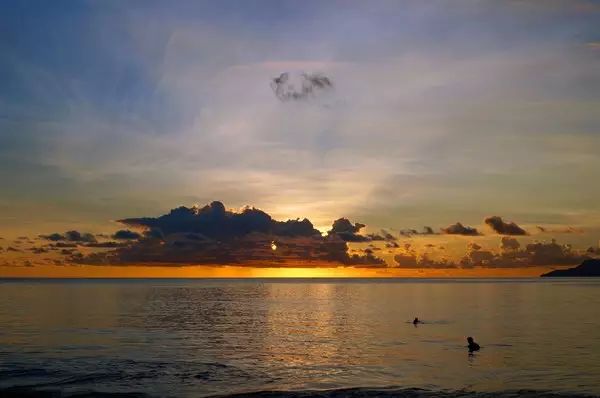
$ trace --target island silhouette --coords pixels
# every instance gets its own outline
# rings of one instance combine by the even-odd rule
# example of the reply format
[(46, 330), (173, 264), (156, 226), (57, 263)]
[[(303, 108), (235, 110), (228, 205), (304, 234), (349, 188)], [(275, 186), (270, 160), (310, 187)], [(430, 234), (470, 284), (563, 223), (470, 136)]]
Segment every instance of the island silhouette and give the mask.
[(600, 259), (589, 259), (584, 261), (579, 265), (575, 267), (566, 269), (558, 270), (554, 270), (547, 273), (542, 274), (541, 277), (600, 277)]

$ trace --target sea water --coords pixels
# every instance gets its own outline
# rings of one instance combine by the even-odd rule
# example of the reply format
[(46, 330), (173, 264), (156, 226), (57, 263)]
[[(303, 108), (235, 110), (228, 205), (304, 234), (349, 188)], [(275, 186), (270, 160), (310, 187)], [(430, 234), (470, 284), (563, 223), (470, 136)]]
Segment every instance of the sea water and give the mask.
[[(257, 396), (474, 396), (528, 394), (600, 395), (600, 279), (442, 279), (275, 279), (214, 280), (204, 279), (0, 280), (0, 395), (59, 396), (106, 393), (164, 397), (197, 397), (257, 392)], [(469, 355), (465, 337), (472, 336), (482, 347), (480, 351)], [(418, 317), (425, 323), (412, 325), (413, 317)]]

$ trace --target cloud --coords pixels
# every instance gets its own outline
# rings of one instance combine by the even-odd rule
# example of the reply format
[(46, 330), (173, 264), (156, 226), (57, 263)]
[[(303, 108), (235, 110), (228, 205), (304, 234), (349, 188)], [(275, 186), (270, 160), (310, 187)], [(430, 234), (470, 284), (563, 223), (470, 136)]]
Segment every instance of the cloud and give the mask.
[(65, 232), (66, 240), (74, 242), (79, 242), (92, 243), (96, 242), (96, 239), (94, 235), (90, 233), (81, 233), (77, 231), (74, 230)]
[(62, 234), (58, 233), (54, 233), (47, 235), (39, 235), (40, 238), (52, 241), (66, 241), (73, 242), (92, 243), (97, 242), (96, 238), (93, 234), (89, 233), (82, 233), (73, 229)]
[(476, 251), (482, 248), (482, 246), (474, 242), (472, 242), (468, 244), (468, 249), (471, 251)]
[(78, 263), (97, 264), (195, 265), (200, 264), (222, 265), (231, 264), (259, 267), (308, 267), (331, 266), (385, 267), (387, 263), (373, 255), (373, 251), (366, 252), (362, 255), (349, 255), (347, 242), (364, 242), (370, 239), (357, 233), (365, 226), (359, 223), (352, 224), (346, 217), (335, 220), (327, 236), (322, 236), (308, 219), (280, 221), (275, 220), (268, 214), (259, 209), (248, 207), (239, 212), (227, 210), (223, 204), (215, 201), (204, 207), (179, 207), (160, 217), (127, 218), (119, 221), (125, 225), (147, 229), (137, 240), (119, 244), (112, 250), (84, 255), (78, 254), (71, 256), (70, 260)]
[(485, 218), (484, 222), (489, 226), (496, 232), (503, 235), (527, 235), (526, 231), (513, 222), (504, 222), (501, 217), (497, 216), (493, 216)]
[(536, 226), (537, 230), (541, 233), (563, 234), (581, 234), (585, 232), (581, 229), (576, 228), (569, 226), (570, 227), (558, 228), (550, 228), (541, 226), (537, 225), (539, 226)]
[(422, 231), (418, 231), (415, 229), (403, 229), (399, 231), (400, 235), (406, 237), (410, 237), (414, 235), (437, 235), (437, 233), (432, 228), (428, 226), (424, 226)]
[(215, 240), (228, 240), (245, 236), (250, 233), (274, 234), (279, 236), (302, 237), (308, 237), (320, 234), (308, 219), (298, 220), (290, 220), (283, 222), (273, 220), (270, 215), (256, 208), (248, 207), (238, 213), (227, 211), (221, 202), (215, 201), (203, 207), (194, 207), (188, 208), (183, 206), (172, 210), (168, 214), (155, 218), (129, 218), (118, 221), (129, 226), (147, 228), (157, 235), (161, 233), (167, 235), (178, 233), (196, 233)]
[(586, 254), (591, 255), (600, 255), (600, 247), (590, 247), (586, 250)]
[(48, 245), (49, 247), (58, 248), (76, 248), (77, 246), (77, 244), (76, 243), (58, 242), (57, 243)]
[(53, 234), (45, 235), (41, 235), (39, 236), (40, 238), (52, 241), (59, 241), (67, 239), (65, 237), (65, 236), (58, 233), (51, 233)]
[(139, 239), (143, 236), (142, 235), (136, 232), (128, 230), (119, 230), (112, 235), (112, 238), (118, 240), (135, 240)]
[(367, 236), (369, 240), (374, 241), (378, 241), (393, 242), (397, 240), (397, 238), (393, 235), (384, 229), (383, 229), (379, 232), (381, 233), (376, 233), (368, 234)]
[(288, 72), (284, 72), (278, 77), (271, 80), (271, 88), (278, 99), (282, 101), (299, 100), (305, 100), (320, 94), (333, 88), (333, 84), (330, 78), (324, 75), (315, 73), (312, 74), (302, 73), (298, 75)]
[(512, 250), (518, 250), (521, 246), (517, 239), (509, 237), (502, 237), (501, 242), (501, 249), (505, 251)]
[(446, 258), (436, 259), (431, 258), (426, 252), (419, 255), (415, 252), (410, 243), (406, 243), (404, 246), (403, 252), (394, 256), (394, 260), (397, 268), (416, 269), (421, 269), (425, 268), (434, 269), (446, 269), (457, 268), (460, 266)]
[(571, 245), (558, 244), (554, 239), (550, 242), (536, 242), (528, 244), (522, 249), (520, 244), (515, 238), (503, 237), (501, 241), (500, 252), (494, 252), (473, 247), (471, 251), (461, 260), (465, 267), (510, 268), (537, 266), (570, 265), (578, 264), (588, 256), (572, 249)]
[(111, 248), (124, 247), (127, 243), (111, 241), (107, 241), (105, 242), (93, 242), (84, 244), (83, 246), (91, 248)]
[[(347, 218), (339, 218), (333, 222), (332, 229), (328, 231), (328, 235), (336, 235), (343, 240), (347, 242), (366, 242), (372, 239), (372, 238), (357, 233), (366, 225), (359, 223), (352, 224)], [(377, 240), (381, 240), (384, 238), (376, 239)], [(380, 238), (377, 235), (376, 238)]]
[(442, 228), (441, 231), (446, 234), (455, 235), (459, 235), (476, 236), (481, 235), (476, 228), (465, 226), (462, 223), (458, 222), (445, 228)]
[(435, 260), (430, 258), (428, 255), (424, 254), (419, 257), (414, 254), (401, 254), (395, 256), (394, 259), (397, 264), (397, 268), (418, 269), (428, 268), (431, 269), (450, 269), (459, 268), (459, 265), (447, 259)]
[(458, 262), (446, 258), (432, 259), (427, 253), (417, 254), (412, 248), (410, 244), (406, 244), (402, 252), (393, 257), (399, 268), (436, 268), (440, 269), (457, 268), (469, 269), (477, 267), (486, 268), (518, 268), (542, 266), (575, 265), (595, 254), (595, 250), (583, 253), (572, 249), (570, 245), (559, 244), (554, 240), (547, 242), (536, 242), (528, 244), (523, 248), (516, 238), (502, 237), (499, 250), (489, 250), (474, 242), (468, 243), (467, 252)]
[(586, 257), (573, 250), (571, 246), (559, 244), (553, 239), (550, 243), (545, 243), (537, 242), (526, 245), (525, 251), (529, 256), (529, 263), (532, 265), (569, 265), (578, 263), (584, 260)]

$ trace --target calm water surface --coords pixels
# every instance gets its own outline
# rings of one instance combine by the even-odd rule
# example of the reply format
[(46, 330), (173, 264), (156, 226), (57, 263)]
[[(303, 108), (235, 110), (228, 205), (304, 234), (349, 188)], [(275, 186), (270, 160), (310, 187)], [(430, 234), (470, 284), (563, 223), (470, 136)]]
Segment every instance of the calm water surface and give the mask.
[[(521, 389), (600, 395), (600, 279), (523, 280), (274, 280), (0, 280), (0, 390), (18, 386), (39, 391), (59, 390), (66, 394), (87, 391), (144, 393), (153, 396), (194, 397), (250, 391), (396, 387), (405, 389), (416, 387), (431, 390), (503, 391)], [(471, 334), (484, 348), (474, 355), (468, 356), (465, 338)], [(414, 327), (410, 322), (416, 315), (427, 323)]]

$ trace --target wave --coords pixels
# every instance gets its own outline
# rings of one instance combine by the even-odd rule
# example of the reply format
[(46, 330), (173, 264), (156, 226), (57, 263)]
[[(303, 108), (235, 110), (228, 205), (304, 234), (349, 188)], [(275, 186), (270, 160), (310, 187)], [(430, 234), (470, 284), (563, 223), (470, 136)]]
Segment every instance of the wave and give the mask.
[(150, 398), (150, 396), (144, 393), (126, 392), (127, 393), (91, 391), (68, 393), (58, 390), (43, 390), (26, 387), (9, 387), (11, 388), (0, 389), (0, 397), (5, 398)]
[[(282, 390), (247, 392), (222, 395), (213, 395), (208, 398), (518, 398), (599, 398), (599, 396), (591, 395), (532, 390), (511, 390), (491, 392), (479, 392), (462, 390), (454, 391), (431, 390), (416, 388), (408, 388), (388, 387), (386, 388), (349, 388), (322, 390), (309, 390), (287, 391)], [(0, 390), (0, 397), (5, 398), (154, 398), (154, 396), (139, 392), (105, 392), (97, 391), (69, 392), (53, 389), (42, 389), (27, 387), (11, 387)]]
[(385, 388), (353, 388), (322, 390), (286, 391), (262, 391), (213, 396), (212, 398), (343, 398), (445, 398), (514, 398), (518, 397), (531, 398), (592, 398), (597, 396), (590, 395), (531, 390), (513, 390), (490, 392), (480, 392), (460, 390), (458, 391), (438, 391), (415, 388), (408, 388), (389, 387)]

